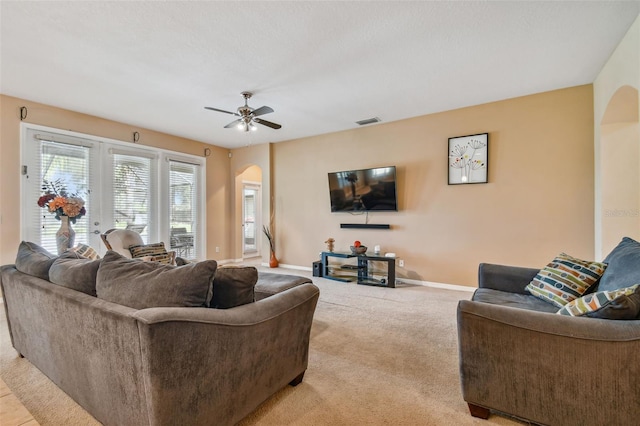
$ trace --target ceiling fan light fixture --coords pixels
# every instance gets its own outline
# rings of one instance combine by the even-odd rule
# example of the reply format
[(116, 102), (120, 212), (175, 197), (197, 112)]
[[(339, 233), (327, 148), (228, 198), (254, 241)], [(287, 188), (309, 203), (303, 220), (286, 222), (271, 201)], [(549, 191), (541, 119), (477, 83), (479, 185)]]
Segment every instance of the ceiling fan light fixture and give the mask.
[(268, 121), (258, 117), (275, 111), (271, 107), (265, 106), (255, 109), (248, 106), (248, 99), (252, 97), (252, 92), (242, 92), (241, 94), (244, 98), (245, 102), (244, 106), (239, 107), (236, 112), (229, 111), (212, 107), (205, 106), (204, 108), (206, 109), (237, 116), (239, 118), (223, 127), (230, 128), (237, 126), (238, 130), (246, 132), (257, 130), (257, 123), (276, 130), (283, 127), (279, 124)]

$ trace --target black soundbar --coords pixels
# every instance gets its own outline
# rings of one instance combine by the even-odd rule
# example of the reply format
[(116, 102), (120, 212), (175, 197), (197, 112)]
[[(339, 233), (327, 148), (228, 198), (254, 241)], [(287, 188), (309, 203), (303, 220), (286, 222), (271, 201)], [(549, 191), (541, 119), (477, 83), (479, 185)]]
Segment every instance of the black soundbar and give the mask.
[(357, 224), (343, 223), (339, 225), (343, 229), (390, 229), (390, 225), (388, 224)]

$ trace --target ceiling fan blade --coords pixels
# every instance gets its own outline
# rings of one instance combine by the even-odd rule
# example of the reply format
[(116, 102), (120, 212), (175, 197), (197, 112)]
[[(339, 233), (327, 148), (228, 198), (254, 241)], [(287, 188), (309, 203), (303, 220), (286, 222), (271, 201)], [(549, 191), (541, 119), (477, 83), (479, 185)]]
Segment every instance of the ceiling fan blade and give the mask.
[(252, 111), (252, 113), (254, 116), (258, 116), (274, 112), (274, 110), (270, 107), (266, 106), (262, 106), (262, 107)]
[(223, 127), (225, 128), (229, 128), (236, 127), (239, 123), (243, 121), (242, 119), (237, 119)]
[(211, 107), (203, 107), (206, 109), (215, 111), (230, 114), (235, 115), (239, 115), (238, 113), (234, 112), (232, 112), (215, 108)]
[(261, 124), (274, 129), (280, 129), (282, 126), (279, 124), (275, 123), (265, 120), (258, 118), (254, 118), (253, 121), (259, 124)]

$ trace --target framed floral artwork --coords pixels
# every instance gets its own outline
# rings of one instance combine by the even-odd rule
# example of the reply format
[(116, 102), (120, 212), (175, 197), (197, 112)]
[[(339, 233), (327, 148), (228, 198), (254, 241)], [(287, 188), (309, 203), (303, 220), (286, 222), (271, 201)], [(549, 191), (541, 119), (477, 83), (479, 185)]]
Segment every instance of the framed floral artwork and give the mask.
[(473, 135), (448, 138), (448, 184), (451, 185), (481, 183), (488, 183), (488, 133), (482, 133)]

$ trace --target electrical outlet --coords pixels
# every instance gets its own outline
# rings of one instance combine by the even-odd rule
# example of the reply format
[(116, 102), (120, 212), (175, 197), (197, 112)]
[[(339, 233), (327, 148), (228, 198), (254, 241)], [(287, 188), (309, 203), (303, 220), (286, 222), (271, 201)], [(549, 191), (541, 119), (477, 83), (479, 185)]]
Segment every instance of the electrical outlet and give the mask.
[(216, 246), (215, 248), (215, 252), (218, 253), (220, 252), (220, 247)]
[(404, 267), (404, 260), (402, 259), (399, 260), (399, 265), (400, 267)]

